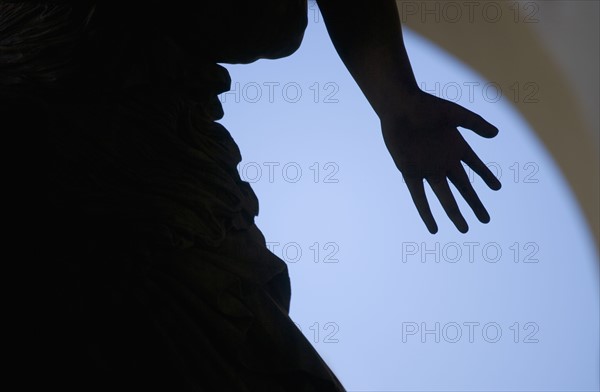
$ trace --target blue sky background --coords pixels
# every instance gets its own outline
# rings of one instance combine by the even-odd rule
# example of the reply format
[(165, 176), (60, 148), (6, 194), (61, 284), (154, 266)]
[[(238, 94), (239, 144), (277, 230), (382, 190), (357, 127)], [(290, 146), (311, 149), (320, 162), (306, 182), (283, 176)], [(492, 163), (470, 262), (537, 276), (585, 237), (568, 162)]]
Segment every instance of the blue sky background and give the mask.
[(598, 255), (580, 210), (554, 161), (510, 102), (528, 96), (534, 104), (543, 104), (543, 93), (523, 84), (498, 87), (421, 37), (405, 29), (405, 41), (417, 78), (424, 88), (479, 113), (501, 130), (496, 139), (484, 139), (467, 130), (461, 131), (482, 160), (498, 173), (504, 188), (494, 193), (474, 174), (472, 183), (492, 217), (490, 225), (481, 224), (460, 197), (456, 197), (471, 229), (465, 236), (456, 230), (429, 189), (428, 196), (440, 233), (431, 236), (419, 216), (383, 142), (377, 118), (340, 60), (327, 35), (322, 19), (311, 4), (310, 21), (302, 46), (293, 56), (275, 61), (261, 60), (249, 65), (225, 65), (232, 75), (232, 92), (220, 96), (226, 113), (223, 122), (238, 144), (244, 158), (238, 168), (243, 179), (250, 182), (260, 201), (260, 214), (257, 221), (273, 252), (287, 262), (292, 282), (291, 317), (350, 391), (593, 391), (599, 389), (599, 302)]

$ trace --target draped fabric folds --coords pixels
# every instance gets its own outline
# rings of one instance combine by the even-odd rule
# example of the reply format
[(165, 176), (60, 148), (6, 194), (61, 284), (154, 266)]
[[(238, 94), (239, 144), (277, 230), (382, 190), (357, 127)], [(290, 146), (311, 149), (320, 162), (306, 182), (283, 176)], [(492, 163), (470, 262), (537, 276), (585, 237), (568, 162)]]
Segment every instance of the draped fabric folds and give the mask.
[(102, 33), (117, 28), (102, 21), (100, 7), (75, 10), (66, 4), (28, 3), (0, 6), (0, 101), (7, 115), (2, 124), (19, 159), (12, 184), (17, 194), (14, 209), (18, 212), (29, 243), (19, 260), (28, 267), (27, 275), (42, 283), (26, 287), (36, 305), (28, 310), (37, 317), (32, 347), (26, 364), (35, 376), (23, 381), (23, 385), (56, 386), (64, 390), (267, 391), (343, 391), (341, 384), (288, 316), (291, 294), (287, 265), (266, 248), (265, 238), (253, 222), (258, 213), (258, 201), (249, 184), (240, 179), (236, 166), (241, 160), (240, 150), (227, 130), (216, 121), (224, 115), (217, 95), (230, 89), (229, 73), (212, 58), (191, 51), (161, 31)]

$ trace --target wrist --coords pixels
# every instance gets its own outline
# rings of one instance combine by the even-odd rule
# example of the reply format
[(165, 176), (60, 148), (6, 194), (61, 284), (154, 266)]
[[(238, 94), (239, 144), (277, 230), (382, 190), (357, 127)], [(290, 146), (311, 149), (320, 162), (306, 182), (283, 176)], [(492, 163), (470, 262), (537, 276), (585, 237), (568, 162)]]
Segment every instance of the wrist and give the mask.
[(414, 86), (407, 86), (396, 90), (378, 103), (372, 104), (374, 110), (381, 121), (385, 121), (392, 118), (410, 118), (418, 111), (420, 98), (423, 92), (416, 86), (416, 82)]

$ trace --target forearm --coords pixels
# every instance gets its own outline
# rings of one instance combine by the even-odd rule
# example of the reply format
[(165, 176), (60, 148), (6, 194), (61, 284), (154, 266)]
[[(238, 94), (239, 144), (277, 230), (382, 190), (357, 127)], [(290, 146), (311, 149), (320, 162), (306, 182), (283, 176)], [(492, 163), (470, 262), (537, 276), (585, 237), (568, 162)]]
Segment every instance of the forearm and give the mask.
[(419, 90), (404, 45), (400, 21), (395, 0), (378, 0), (370, 2), (347, 0), (317, 0), (319, 7), (323, 15), (328, 32), (340, 57), (377, 114), (380, 118), (402, 108), (404, 102)]

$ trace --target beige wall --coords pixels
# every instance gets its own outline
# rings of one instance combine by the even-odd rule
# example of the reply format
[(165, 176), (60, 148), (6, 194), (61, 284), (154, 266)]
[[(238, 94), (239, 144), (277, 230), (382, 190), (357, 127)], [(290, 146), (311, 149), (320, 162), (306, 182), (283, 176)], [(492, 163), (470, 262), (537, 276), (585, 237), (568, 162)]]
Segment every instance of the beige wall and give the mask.
[(599, 199), (600, 176), (599, 145), (599, 45), (599, 0), (507, 1), (398, 1), (398, 6), (403, 24), (429, 39), (471, 66), (486, 78), (503, 86), (512, 85), (515, 81), (536, 83), (539, 88), (539, 102), (532, 103), (520, 98), (515, 104), (553, 156), (574, 191), (585, 214), (598, 246), (600, 230)]

